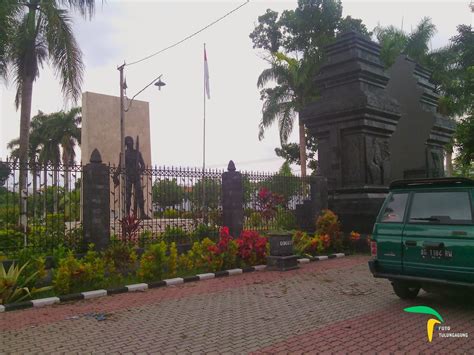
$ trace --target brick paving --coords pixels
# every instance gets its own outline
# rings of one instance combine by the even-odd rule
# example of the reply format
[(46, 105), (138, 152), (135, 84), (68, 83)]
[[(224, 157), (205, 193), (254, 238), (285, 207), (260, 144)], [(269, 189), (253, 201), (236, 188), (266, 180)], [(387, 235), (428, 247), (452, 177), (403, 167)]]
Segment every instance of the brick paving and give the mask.
[[(368, 271), (366, 257), (347, 257), (303, 265), (300, 269), (284, 273), (264, 271), (139, 292), (123, 294), (67, 304), (0, 314), (0, 353), (56, 352), (63, 353), (238, 353), (406, 353), (474, 353), (474, 306), (449, 298), (423, 293), (416, 301), (401, 301), (393, 293), (388, 281), (374, 279)], [(426, 316), (403, 312), (403, 308), (414, 305), (428, 305), (439, 311), (453, 332), (468, 332), (471, 338), (439, 338), (436, 332), (432, 343), (426, 341)], [(99, 321), (94, 317), (94, 313), (104, 313), (107, 320)]]

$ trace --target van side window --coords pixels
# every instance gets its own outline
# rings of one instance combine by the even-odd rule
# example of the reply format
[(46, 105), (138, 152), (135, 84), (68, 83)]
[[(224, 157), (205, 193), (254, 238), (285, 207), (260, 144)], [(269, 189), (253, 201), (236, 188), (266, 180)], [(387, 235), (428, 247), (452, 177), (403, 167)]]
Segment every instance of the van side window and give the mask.
[(404, 217), (408, 197), (408, 193), (395, 193), (390, 196), (389, 200), (384, 209), (380, 222), (388, 223), (393, 222), (402, 222)]
[(413, 223), (455, 224), (472, 224), (472, 218), (471, 203), (469, 197), (469, 193), (465, 191), (445, 192), (419, 192), (414, 194), (411, 208), (409, 221)]

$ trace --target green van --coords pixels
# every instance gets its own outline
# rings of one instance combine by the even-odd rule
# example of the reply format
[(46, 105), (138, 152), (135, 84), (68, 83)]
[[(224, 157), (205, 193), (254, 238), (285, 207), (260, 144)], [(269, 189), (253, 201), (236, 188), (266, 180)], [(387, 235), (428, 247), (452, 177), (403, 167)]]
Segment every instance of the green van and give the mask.
[(441, 178), (437, 179), (402, 180), (391, 182), (390, 191), (381, 209), (374, 226), (371, 247), (372, 260), (369, 261), (369, 267), (374, 277), (389, 279), (396, 294), (403, 299), (415, 298), (421, 288), (432, 291), (449, 286), (459, 286), (474, 289), (474, 180), (463, 178)]

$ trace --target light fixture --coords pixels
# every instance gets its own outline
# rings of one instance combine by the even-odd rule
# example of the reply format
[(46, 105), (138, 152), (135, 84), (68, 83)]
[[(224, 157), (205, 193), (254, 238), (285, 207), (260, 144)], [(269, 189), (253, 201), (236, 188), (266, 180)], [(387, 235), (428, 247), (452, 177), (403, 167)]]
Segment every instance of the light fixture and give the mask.
[(165, 86), (167, 84), (165, 83), (161, 80), (161, 78), (153, 85), (157, 86), (160, 91), (161, 91), (161, 87)]

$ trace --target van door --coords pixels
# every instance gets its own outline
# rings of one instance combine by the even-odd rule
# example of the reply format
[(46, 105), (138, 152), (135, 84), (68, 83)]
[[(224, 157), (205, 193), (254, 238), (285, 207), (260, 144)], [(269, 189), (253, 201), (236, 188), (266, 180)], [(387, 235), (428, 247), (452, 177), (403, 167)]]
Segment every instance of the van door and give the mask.
[(454, 190), (438, 190), (413, 192), (411, 198), (408, 219), (403, 232), (403, 273), (409, 275), (444, 279), (456, 281), (474, 282), (474, 230), (472, 208), (472, 199), (471, 192), (467, 189), (458, 189)]
[(387, 198), (381, 210), (374, 228), (374, 236), (377, 242), (377, 261), (381, 272), (402, 274), (402, 234), (404, 225), (403, 223), (409, 194), (406, 192), (391, 192)]

